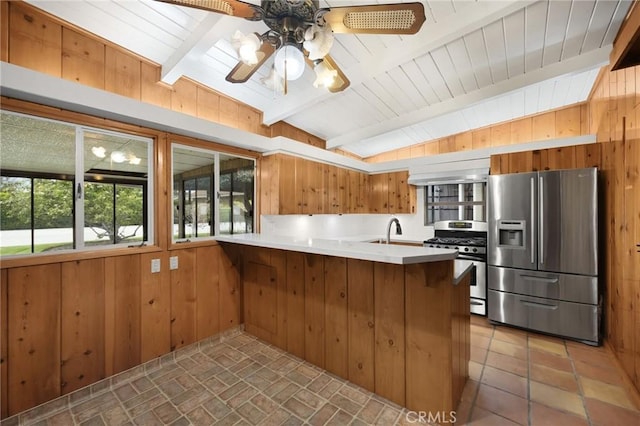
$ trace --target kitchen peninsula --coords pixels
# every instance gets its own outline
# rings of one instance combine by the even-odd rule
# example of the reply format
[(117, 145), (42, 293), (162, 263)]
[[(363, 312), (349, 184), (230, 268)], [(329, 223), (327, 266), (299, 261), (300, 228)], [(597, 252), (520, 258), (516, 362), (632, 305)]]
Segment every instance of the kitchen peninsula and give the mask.
[(256, 234), (216, 237), (223, 249), (237, 258), (242, 280), (244, 322), (246, 331), (274, 345), (411, 410), (449, 413), (456, 408), (468, 375), (469, 347), (469, 273), (454, 268), (455, 251), (422, 247), (354, 241), (319, 239), (304, 239)]

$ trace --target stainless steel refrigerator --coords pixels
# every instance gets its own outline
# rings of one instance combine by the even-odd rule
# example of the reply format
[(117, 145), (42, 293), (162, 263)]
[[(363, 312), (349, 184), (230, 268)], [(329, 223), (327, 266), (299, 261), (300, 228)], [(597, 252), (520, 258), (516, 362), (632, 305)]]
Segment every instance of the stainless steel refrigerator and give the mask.
[(594, 345), (600, 344), (600, 295), (598, 287), (598, 205), (597, 172), (594, 168), (490, 176), (488, 183), (488, 317), (492, 321), (575, 339)]

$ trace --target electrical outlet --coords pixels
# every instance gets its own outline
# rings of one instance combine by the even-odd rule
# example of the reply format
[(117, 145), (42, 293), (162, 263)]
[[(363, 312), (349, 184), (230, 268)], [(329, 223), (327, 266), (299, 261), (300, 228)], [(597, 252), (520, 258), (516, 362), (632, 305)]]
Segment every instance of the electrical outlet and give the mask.
[(173, 256), (169, 258), (170, 262), (170, 270), (174, 270), (178, 269), (178, 258), (177, 256)]
[(152, 259), (151, 262), (151, 273), (159, 273), (161, 269), (161, 260), (159, 259)]

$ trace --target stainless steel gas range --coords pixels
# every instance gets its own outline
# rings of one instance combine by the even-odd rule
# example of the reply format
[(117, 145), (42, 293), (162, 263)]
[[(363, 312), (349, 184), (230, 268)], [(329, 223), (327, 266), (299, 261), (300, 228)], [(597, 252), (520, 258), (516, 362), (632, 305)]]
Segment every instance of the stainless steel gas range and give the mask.
[(424, 241), (424, 245), (428, 247), (454, 249), (458, 250), (458, 256), (455, 262), (472, 263), (474, 266), (472, 270), (470, 292), (470, 312), (476, 314), (486, 316), (487, 312), (486, 304), (487, 290), (487, 271), (486, 267), (487, 255), (486, 249), (487, 243), (487, 222), (469, 221), (441, 221), (434, 223), (434, 238)]

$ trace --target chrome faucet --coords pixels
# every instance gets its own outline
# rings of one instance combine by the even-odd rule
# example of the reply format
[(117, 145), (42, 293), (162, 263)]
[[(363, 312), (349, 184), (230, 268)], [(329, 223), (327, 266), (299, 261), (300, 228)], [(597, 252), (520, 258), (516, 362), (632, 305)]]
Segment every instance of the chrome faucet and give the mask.
[(391, 226), (395, 221), (396, 224), (396, 234), (398, 235), (402, 235), (402, 229), (399, 220), (396, 218), (391, 218), (387, 226), (386, 235), (386, 244), (390, 244), (390, 240)]

